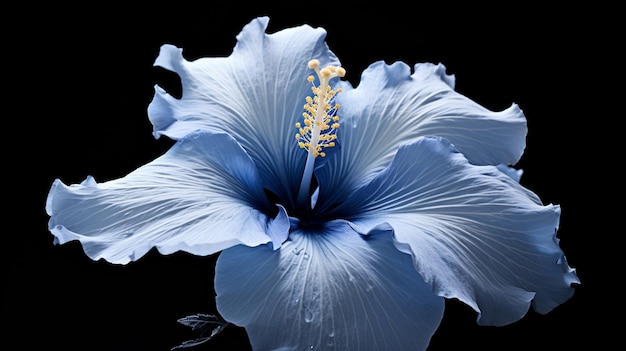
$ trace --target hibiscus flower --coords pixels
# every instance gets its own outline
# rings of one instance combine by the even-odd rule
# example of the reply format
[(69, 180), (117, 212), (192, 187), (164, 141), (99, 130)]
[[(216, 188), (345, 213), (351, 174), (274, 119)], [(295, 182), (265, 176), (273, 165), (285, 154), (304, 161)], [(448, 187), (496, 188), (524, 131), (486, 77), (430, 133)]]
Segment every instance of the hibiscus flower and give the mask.
[(123, 265), (138, 259), (154, 247), (164, 255), (182, 250), (197, 255), (219, 254), (215, 270), (216, 307), (225, 321), (245, 328), (254, 350), (380, 350), (425, 350), (443, 317), (445, 299), (458, 299), (475, 310), (480, 325), (502, 326), (519, 320), (531, 308), (544, 315), (570, 298), (579, 279), (568, 264), (557, 240), (560, 206), (542, 203), (538, 196), (518, 183), (522, 172), (514, 168), (525, 148), (527, 126), (524, 114), (515, 103), (503, 111), (490, 111), (454, 90), (454, 79), (442, 64), (420, 63), (411, 68), (403, 62), (375, 62), (362, 73), (358, 87), (341, 78), (347, 73), (325, 42), (326, 31), (304, 25), (266, 34), (269, 18), (260, 16), (244, 27), (230, 56), (186, 61), (180, 48), (164, 44), (154, 64), (181, 76), (183, 95), (176, 99), (157, 85), (148, 112), (155, 136), (176, 140), (170, 151), (121, 178), (98, 184), (91, 176), (80, 184), (66, 185), (57, 179), (52, 185), (46, 204), (50, 230), (58, 244), (78, 239), (89, 258)]

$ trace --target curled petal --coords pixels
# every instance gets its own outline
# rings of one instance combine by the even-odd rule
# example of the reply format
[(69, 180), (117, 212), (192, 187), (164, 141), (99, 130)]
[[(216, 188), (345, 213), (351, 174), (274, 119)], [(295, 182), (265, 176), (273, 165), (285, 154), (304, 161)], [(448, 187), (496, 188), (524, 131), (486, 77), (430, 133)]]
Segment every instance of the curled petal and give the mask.
[(513, 179), (518, 182), (520, 182), (520, 180), (523, 174), (523, 170), (521, 169), (517, 169), (513, 167), (504, 165), (505, 164), (499, 164), (495, 166), (499, 169), (499, 170)]
[(90, 176), (84, 183), (67, 186), (57, 179), (53, 184), (47, 199), (46, 209), (50, 217), (49, 228), (58, 243), (64, 243), (71, 240), (80, 240), (86, 254), (94, 260), (102, 258), (113, 263), (124, 264), (139, 258), (153, 247), (165, 254), (181, 250), (200, 255), (208, 255), (237, 244), (255, 246), (273, 241), (277, 248), (286, 238), (290, 222), (283, 208), (274, 208), (266, 199), (253, 163), (237, 142), (225, 134), (195, 133), (179, 141), (164, 155), (122, 178), (98, 184)]
[(238, 43), (229, 57), (203, 58), (192, 61), (184, 60), (181, 49), (168, 44), (163, 45), (154, 64), (175, 72), (180, 76), (182, 84), (182, 99), (175, 99), (159, 87), (155, 87), (155, 96), (148, 108), (149, 117), (154, 126), (154, 136), (165, 135), (176, 140), (195, 130), (225, 131), (236, 139), (250, 155), (259, 169), (262, 185), (272, 191), (287, 203), (297, 193), (306, 155), (297, 146), (294, 137), (296, 131), (294, 124), (302, 114), (306, 96), (311, 94), (311, 84), (306, 79), (312, 72), (307, 65), (308, 61), (315, 58), (323, 64), (340, 65), (324, 41), (327, 32), (320, 28), (312, 28), (307, 25), (286, 29), (273, 34), (265, 34), (269, 18), (261, 17), (250, 22), (237, 37)]
[(423, 136), (440, 136), (446, 138), (474, 164), (487, 165), (512, 165), (518, 162), (524, 150), (527, 130), (526, 120), (520, 108), (514, 104), (502, 111), (491, 111), (462, 95), (454, 91), (454, 77), (446, 74), (444, 65), (427, 63), (417, 64), (412, 75), (409, 66), (399, 61), (389, 65), (381, 61), (373, 64), (363, 72), (359, 85), (355, 88), (344, 82), (342, 93), (337, 96), (337, 101), (341, 106), (340, 113), (343, 121), (337, 135), (342, 148), (339, 156), (329, 160), (329, 166), (319, 170), (317, 174), (320, 179), (320, 198), (325, 201), (318, 206), (332, 207), (339, 203), (352, 191), (390, 163), (400, 145), (412, 142)]
[(458, 298), (479, 312), (478, 322), (487, 325), (504, 325), (520, 319), (527, 311), (532, 301), (537, 312), (546, 313), (571, 297), (574, 291), (572, 283), (579, 283), (574, 270), (569, 267), (556, 237), (560, 214), (560, 206), (543, 205), (535, 194), (524, 188), (513, 178), (493, 166), (474, 166), (445, 139), (429, 137), (400, 148), (391, 165), (334, 211), (336, 216), (352, 214), (349, 218), (358, 231), (366, 231), (373, 227), (388, 226), (393, 229), (397, 248), (412, 255), (417, 270), (439, 295), (449, 298)]
[(442, 298), (435, 295), (415, 270), (410, 256), (400, 252), (394, 248), (390, 232), (378, 232), (367, 236), (359, 235), (345, 221), (334, 221), (313, 230), (295, 229), (280, 250), (275, 251), (262, 246), (254, 248), (235, 246), (220, 253), (216, 268), (215, 285), (218, 311), (227, 321), (245, 327), (254, 349), (263, 350), (424, 350), (441, 319), (444, 307)]

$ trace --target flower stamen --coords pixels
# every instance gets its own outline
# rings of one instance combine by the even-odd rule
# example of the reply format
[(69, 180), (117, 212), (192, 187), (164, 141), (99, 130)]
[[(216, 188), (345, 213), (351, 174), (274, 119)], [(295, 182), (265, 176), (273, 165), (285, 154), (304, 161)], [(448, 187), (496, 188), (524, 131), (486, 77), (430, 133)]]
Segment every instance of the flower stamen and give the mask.
[(312, 96), (307, 96), (303, 114), (303, 122), (297, 122), (295, 126), (297, 130), (295, 137), (300, 148), (305, 149), (308, 153), (297, 202), (299, 207), (304, 206), (308, 198), (315, 160), (318, 156), (325, 157), (326, 153), (324, 149), (335, 147), (337, 137), (336, 132), (340, 125), (337, 113), (340, 107), (335, 101), (336, 95), (341, 92), (341, 88), (334, 90), (329, 84), (331, 79), (345, 76), (346, 70), (341, 67), (329, 65), (321, 69), (319, 67), (319, 60), (315, 59), (308, 62), (308, 67), (316, 72), (319, 82), (319, 86), (315, 86), (315, 77), (311, 75), (307, 79), (312, 85)]
[(316, 71), (319, 81), (319, 86), (315, 86), (315, 77), (311, 75), (307, 78), (312, 84), (313, 97), (307, 95), (302, 116), (304, 125), (298, 121), (295, 126), (298, 131), (295, 135), (299, 147), (308, 151), (314, 157), (326, 157), (324, 149), (335, 146), (336, 135), (336, 131), (340, 126), (337, 112), (340, 108), (339, 104), (334, 103), (336, 94), (340, 93), (341, 89), (334, 90), (330, 87), (329, 83), (332, 78), (345, 76), (345, 68), (330, 65), (320, 69), (318, 60), (315, 59), (308, 62), (308, 67)]

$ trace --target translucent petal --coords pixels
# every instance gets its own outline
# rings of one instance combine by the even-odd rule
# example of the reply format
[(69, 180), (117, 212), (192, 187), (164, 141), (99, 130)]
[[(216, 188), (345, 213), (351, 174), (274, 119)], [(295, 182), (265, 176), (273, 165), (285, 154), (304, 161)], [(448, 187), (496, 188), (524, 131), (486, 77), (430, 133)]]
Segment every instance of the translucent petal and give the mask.
[(311, 85), (306, 78), (314, 72), (307, 67), (308, 60), (319, 59), (322, 65), (339, 63), (324, 41), (327, 32), (320, 28), (312, 28), (307, 25), (286, 29), (273, 34), (265, 34), (269, 18), (261, 17), (250, 22), (237, 37), (237, 44), (229, 57), (203, 58), (191, 62), (183, 58), (182, 50), (171, 45), (163, 45), (154, 64), (178, 73), (182, 82), (182, 99), (175, 99), (159, 87), (155, 87), (155, 96), (148, 109), (149, 117), (153, 124), (155, 136), (165, 135), (177, 139), (197, 129), (219, 131), (224, 131), (233, 136), (247, 151), (259, 169), (263, 186), (274, 192), (288, 205), (297, 192), (307, 154), (298, 148), (294, 136), (297, 131), (294, 126), (302, 114), (306, 96), (311, 94)]
[(427, 63), (415, 65), (415, 72), (411, 74), (410, 67), (400, 61), (389, 65), (381, 61), (373, 64), (363, 72), (359, 85), (354, 90), (347, 82), (342, 83), (343, 92), (336, 97), (341, 107), (339, 111), (342, 122), (337, 134), (341, 149), (338, 156), (328, 161), (329, 166), (319, 170), (317, 174), (320, 179), (320, 206), (331, 207), (342, 201), (350, 191), (370, 178), (374, 173), (383, 169), (391, 162), (398, 147), (421, 136), (446, 136), (473, 164), (512, 165), (518, 161), (525, 149), (526, 119), (516, 104), (502, 111), (491, 111), (462, 95), (454, 91), (454, 77), (446, 74), (444, 66)]
[(225, 134), (195, 133), (179, 141), (163, 156), (139, 168), (125, 177), (99, 184), (90, 177), (82, 183), (67, 186), (57, 179), (53, 184), (47, 199), (46, 210), (50, 216), (49, 229), (55, 236), (58, 243), (79, 240), (88, 256), (95, 260), (102, 258), (110, 262), (123, 264), (139, 258), (153, 247), (166, 254), (181, 250), (200, 255), (208, 255), (237, 244), (256, 246), (274, 240), (276, 245), (280, 245), (288, 233), (289, 221), (283, 209), (277, 209), (268, 202), (261, 187), (255, 166), (237, 142)]
[(215, 286), (218, 311), (229, 322), (245, 327), (254, 350), (424, 350), (441, 319), (444, 307), (442, 298), (434, 295), (413, 267), (411, 257), (395, 249), (389, 232), (377, 232), (367, 236), (359, 235), (344, 221), (334, 221), (315, 229), (298, 229), (293, 231), (280, 250), (274, 251), (265, 247), (251, 248), (239, 245), (228, 249), (220, 254), (216, 268)]
[(458, 298), (479, 312), (478, 322), (487, 325), (503, 325), (520, 319), (527, 311), (533, 298), (535, 310), (543, 314), (569, 299), (575, 291), (571, 283), (579, 283), (574, 270), (569, 267), (556, 237), (560, 214), (560, 206), (541, 204), (537, 196), (494, 166), (473, 166), (443, 138), (427, 137), (400, 149), (390, 166), (357, 192), (330, 215), (349, 219), (358, 231), (367, 231), (374, 227), (388, 226), (392, 228), (398, 248), (412, 255), (418, 272), (432, 285), (437, 294), (449, 298)]

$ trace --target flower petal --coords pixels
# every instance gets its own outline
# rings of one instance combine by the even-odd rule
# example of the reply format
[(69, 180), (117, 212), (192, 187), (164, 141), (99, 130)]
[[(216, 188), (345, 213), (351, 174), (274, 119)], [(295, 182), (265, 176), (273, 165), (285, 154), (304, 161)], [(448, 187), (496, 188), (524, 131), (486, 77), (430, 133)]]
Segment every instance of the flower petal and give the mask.
[(343, 93), (338, 94), (336, 100), (341, 106), (342, 125), (337, 134), (342, 147), (338, 157), (328, 161), (328, 165), (316, 173), (321, 180), (320, 197), (325, 203), (320, 206), (332, 207), (345, 198), (346, 194), (365, 182), (376, 172), (385, 168), (392, 160), (398, 147), (421, 136), (441, 136), (450, 140), (473, 164), (490, 165), (502, 164), (509, 165), (517, 163), (525, 149), (526, 119), (518, 106), (514, 104), (509, 108), (498, 112), (491, 111), (462, 95), (454, 91), (454, 76), (446, 75), (444, 66), (427, 63), (416, 64), (412, 75), (409, 66), (401, 62), (388, 65), (381, 61), (373, 64), (363, 72), (359, 85), (355, 90), (347, 82), (342, 82)]
[(82, 183), (66, 186), (59, 180), (55, 181), (48, 196), (46, 209), (50, 217), (49, 228), (58, 244), (79, 239), (86, 254), (94, 260), (102, 258), (110, 262), (123, 264), (139, 258), (153, 247), (166, 254), (181, 250), (200, 255), (208, 255), (237, 244), (256, 246), (274, 240), (276, 246), (285, 240), (289, 227), (289, 221), (283, 209), (277, 209), (266, 199), (254, 164), (235, 140), (225, 134), (195, 133), (179, 141), (164, 155), (122, 178), (98, 184), (90, 177)]
[(485, 325), (503, 325), (520, 319), (527, 311), (532, 300), (536, 311), (546, 313), (572, 296), (574, 288), (571, 283), (579, 283), (575, 271), (569, 267), (555, 235), (559, 224), (560, 206), (542, 205), (538, 197), (494, 166), (473, 166), (443, 138), (428, 137), (400, 148), (391, 165), (334, 211), (333, 215), (349, 219), (360, 233), (385, 224), (392, 228), (399, 249), (412, 255), (418, 272), (433, 286), (437, 294), (449, 298), (458, 298), (479, 312), (478, 322)]
[(431, 289), (415, 271), (410, 256), (395, 250), (389, 232), (380, 232), (365, 236), (359, 235), (344, 221), (338, 220), (312, 231), (301, 229), (294, 230), (280, 250), (274, 251), (263, 246), (255, 248), (236, 246), (223, 251), (217, 261), (215, 283), (218, 310), (227, 321), (245, 327), (254, 350), (362, 350), (369, 349), (402, 350), (424, 350), (441, 319), (444, 306), (443, 299), (433, 294)]
[(496, 166), (499, 170), (513, 179), (518, 182), (520, 182), (521, 177), (523, 173), (523, 170), (501, 164), (496, 165)]
[(302, 114), (306, 96), (311, 94), (311, 84), (306, 79), (312, 72), (306, 64), (315, 57), (323, 64), (340, 65), (337, 59), (324, 42), (326, 32), (320, 28), (312, 28), (307, 25), (286, 29), (273, 34), (265, 34), (269, 18), (261, 17), (250, 22), (237, 37), (238, 41), (230, 57), (204, 58), (189, 62), (182, 57), (182, 50), (171, 45), (163, 45), (154, 64), (177, 73), (181, 77), (183, 91), (181, 99), (175, 99), (157, 85), (154, 98), (148, 109), (149, 117), (153, 124), (155, 136), (165, 135), (176, 140), (197, 129), (227, 132), (235, 138), (250, 155), (259, 169), (264, 186), (278, 195), (283, 201), (295, 199), (307, 154), (298, 149), (294, 136), (296, 131), (294, 125)]

